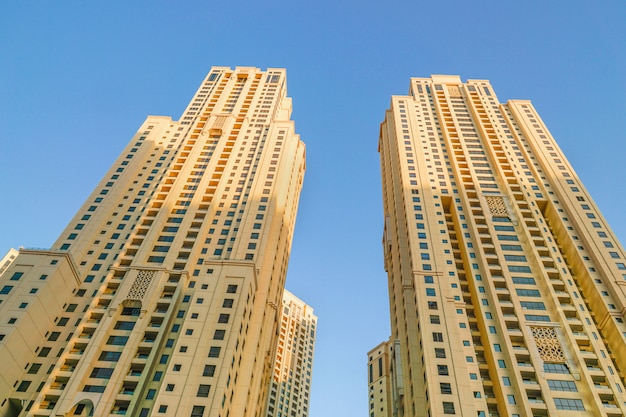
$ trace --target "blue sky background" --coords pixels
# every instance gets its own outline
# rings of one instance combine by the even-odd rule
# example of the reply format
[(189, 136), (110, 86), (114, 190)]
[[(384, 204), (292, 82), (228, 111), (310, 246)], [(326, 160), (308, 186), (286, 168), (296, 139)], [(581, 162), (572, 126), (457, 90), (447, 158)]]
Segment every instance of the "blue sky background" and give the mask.
[(623, 0), (590, 2), (577, 0), (479, 1), (268, 1), (264, 2), (168, 1), (85, 1), (40, 2), (26, 1), (4, 2), (0, 9), (0, 253), (12, 247), (49, 247), (121, 151), (148, 114), (178, 118), (211, 66), (287, 67), (288, 91), (293, 100), (296, 127), (307, 146), (307, 169), (286, 287), (314, 307), (319, 318), (310, 417), (362, 417), (368, 415), (366, 352), (389, 336), (387, 287), (382, 258), (381, 236), (383, 220), (377, 147), (378, 130), (391, 96), (407, 94), (410, 76), (425, 77), (435, 74), (458, 74), (465, 79), (490, 79), (500, 99), (531, 99), (622, 242), (626, 236), (624, 213), (626, 205), (626, 80), (626, 4)]

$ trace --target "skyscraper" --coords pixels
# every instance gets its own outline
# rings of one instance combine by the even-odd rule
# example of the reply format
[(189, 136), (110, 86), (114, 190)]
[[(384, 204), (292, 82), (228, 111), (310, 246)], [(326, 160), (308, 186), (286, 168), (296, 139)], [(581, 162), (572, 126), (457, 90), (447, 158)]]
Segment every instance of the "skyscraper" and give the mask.
[(394, 96), (380, 129), (379, 151), (381, 158), (385, 223), (383, 239), (385, 265), (388, 275), (393, 350), (392, 366), (396, 416), (611, 416), (626, 415), (625, 375), (626, 371), (625, 315), (626, 264), (624, 250), (530, 102), (522, 99), (500, 103), (488, 80), (462, 80), (457, 76), (436, 76), (411, 79), (409, 96)]
[(312, 369), (315, 339), (317, 328), (317, 318), (313, 313), (313, 309), (304, 302), (285, 289), (283, 297), (283, 303), (280, 321), (279, 339), (274, 361), (275, 365), (271, 385), (267, 409), (266, 417), (305, 417), (309, 416)]
[(369, 406), (370, 417), (390, 417), (394, 415), (394, 411), (393, 406), (395, 402), (392, 397), (394, 390), (392, 386), (393, 368), (391, 361), (394, 357), (393, 353), (394, 339), (381, 343), (368, 353), (368, 384)]
[(305, 149), (290, 120), (291, 100), (287, 95), (284, 69), (229, 68), (213, 67), (178, 121), (162, 116), (149, 116), (50, 250), (23, 250), (0, 279), (0, 357), (4, 365), (0, 377), (0, 416), (110, 415), (155, 416), (259, 416), (264, 410), (271, 378), (286, 271), (305, 165)]
[(8, 251), (4, 256), (4, 257), (0, 259), (0, 277), (2, 274), (10, 265), (17, 256), (19, 252), (15, 249), (12, 248), (8, 250)]

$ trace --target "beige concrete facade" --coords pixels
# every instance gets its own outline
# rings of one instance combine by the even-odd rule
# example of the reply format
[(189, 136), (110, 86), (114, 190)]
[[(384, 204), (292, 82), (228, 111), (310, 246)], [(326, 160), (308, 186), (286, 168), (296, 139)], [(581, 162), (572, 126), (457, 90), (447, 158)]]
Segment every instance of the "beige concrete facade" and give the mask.
[(280, 306), (305, 164), (305, 149), (290, 119), (291, 99), (286, 95), (286, 70), (213, 67), (179, 120), (150, 115), (49, 251), (23, 251), (0, 278), (0, 287), (11, 286), (0, 297), (0, 356), (11, 368), (0, 377), (0, 416), (122, 415), (141, 416), (260, 416), (265, 410), (280, 322)]
[(6, 269), (7, 269), (17, 256), (18, 254), (18, 250), (11, 248), (0, 261), (0, 277)]
[(380, 129), (379, 151), (381, 159), (385, 224), (383, 240), (386, 269), (388, 273), (392, 337), (397, 346), (390, 370), (398, 373), (394, 416), (616, 416), (626, 415), (625, 374), (626, 370), (625, 307), (626, 270), (624, 250), (530, 102), (522, 99), (500, 103), (488, 81), (436, 75), (411, 79), (409, 96), (394, 96)]
[(315, 339), (317, 331), (317, 316), (314, 315), (311, 307), (285, 289), (283, 296), (281, 312), (280, 328), (277, 347), (274, 358), (274, 371), (271, 384), (266, 417), (305, 417), (309, 416), (312, 371)]
[(389, 340), (380, 344), (368, 352), (368, 384), (369, 406), (369, 413), (370, 417), (392, 417), (394, 414), (393, 406), (395, 403), (393, 396), (394, 391), (394, 382), (392, 378), (397, 374), (392, 371), (393, 367), (391, 362), (393, 357), (394, 340)]

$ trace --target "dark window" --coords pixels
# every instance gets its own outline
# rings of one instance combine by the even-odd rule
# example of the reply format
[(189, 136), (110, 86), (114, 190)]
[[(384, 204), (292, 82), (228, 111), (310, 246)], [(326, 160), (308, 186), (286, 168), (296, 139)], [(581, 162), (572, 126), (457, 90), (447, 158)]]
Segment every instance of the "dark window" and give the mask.
[(15, 281), (19, 280), (23, 275), (23, 272), (15, 272), (10, 279), (10, 280)]
[(10, 285), (6, 285), (0, 289), (0, 295), (3, 294), (9, 294), (9, 293), (12, 289), (14, 287)]
[(214, 365), (205, 365), (203, 372), (203, 376), (208, 377), (213, 377), (215, 372), (216, 366)]
[(455, 410), (454, 403), (452, 402), (443, 402), (443, 406), (444, 414), (455, 414)]
[(28, 371), (28, 374), (37, 374), (40, 368), (41, 368), (41, 364), (39, 363), (33, 363), (30, 367)]
[(217, 346), (211, 346), (209, 352), (208, 357), (213, 358), (218, 358), (220, 354), (221, 348)]
[(205, 406), (200, 406), (194, 405), (192, 409), (192, 411), (190, 417), (203, 417), (203, 416), (205, 410)]
[(93, 378), (110, 379), (111, 376), (113, 372), (113, 368), (99, 368), (97, 367), (92, 370), (90, 377)]
[(131, 330), (134, 328), (135, 322), (123, 321), (118, 321), (117, 323), (116, 321), (114, 328), (120, 330)]
[(576, 385), (574, 381), (554, 380), (547, 380), (550, 389), (556, 391), (578, 392)]
[(23, 392), (27, 391), (31, 383), (31, 381), (28, 381), (24, 380), (23, 382), (22, 380), (17, 389), (17, 392)]
[(99, 357), (99, 360), (103, 361), (107, 361), (116, 362), (118, 361), (121, 355), (121, 352), (103, 351), (102, 351)]
[(200, 384), (197, 393), (197, 397), (208, 397), (210, 390), (211, 386), (209, 385), (204, 384)]
[(127, 336), (110, 336), (107, 341), (108, 346), (109, 345), (117, 345), (122, 346), (127, 344), (128, 338)]
[(49, 347), (43, 347), (40, 351), (38, 355), (40, 357), (47, 357), (51, 350), (51, 348)]

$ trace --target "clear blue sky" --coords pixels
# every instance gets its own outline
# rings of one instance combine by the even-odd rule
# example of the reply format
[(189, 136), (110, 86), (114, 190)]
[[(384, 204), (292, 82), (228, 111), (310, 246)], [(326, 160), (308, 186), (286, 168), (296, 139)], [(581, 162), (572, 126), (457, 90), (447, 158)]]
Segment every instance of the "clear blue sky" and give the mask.
[(389, 336), (387, 288), (381, 252), (382, 210), (377, 143), (379, 125), (392, 95), (407, 94), (410, 76), (426, 77), (433, 73), (491, 80), (501, 101), (514, 98), (531, 99), (619, 237), (626, 238), (624, 215), (626, 168), (626, 4), (623, 0), (590, 2), (577, 0), (481, 1), (328, 1), (100, 1), (24, 2), (5, 2), (0, 9), (0, 253), (17, 246), (49, 247), (148, 114), (178, 117), (211, 66), (286, 67), (297, 130), (307, 145), (307, 170), (286, 287), (314, 307), (319, 319), (310, 417), (363, 417), (368, 415), (366, 352)]

